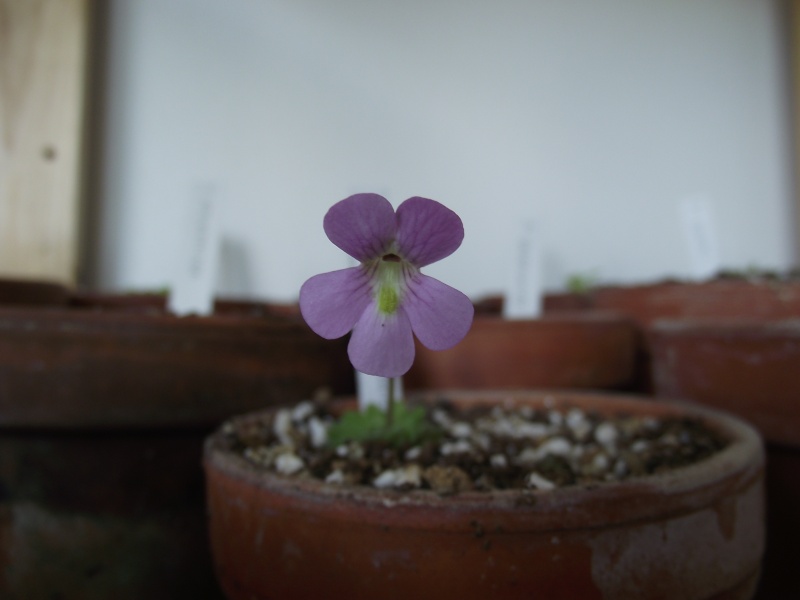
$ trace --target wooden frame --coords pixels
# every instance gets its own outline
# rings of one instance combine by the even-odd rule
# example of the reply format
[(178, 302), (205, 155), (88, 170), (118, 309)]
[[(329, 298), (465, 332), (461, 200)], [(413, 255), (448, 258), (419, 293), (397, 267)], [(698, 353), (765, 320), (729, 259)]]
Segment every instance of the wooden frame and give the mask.
[(22, 277), (59, 280), (70, 283), (76, 280), (78, 268), (84, 137), (84, 121), (90, 29), (91, 0), (0, 0), (0, 277)]
[(794, 233), (795, 260), (800, 264), (800, 0), (789, 0), (789, 74), (791, 78), (791, 85), (789, 91), (791, 95), (790, 114), (793, 129), (792, 142), (792, 166), (794, 174), (794, 209), (795, 225), (793, 229)]

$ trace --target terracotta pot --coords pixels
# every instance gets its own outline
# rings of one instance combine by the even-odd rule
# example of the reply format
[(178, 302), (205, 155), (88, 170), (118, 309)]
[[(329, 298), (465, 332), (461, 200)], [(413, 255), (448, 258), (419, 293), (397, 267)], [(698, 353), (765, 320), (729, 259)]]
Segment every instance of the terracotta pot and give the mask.
[[(111, 294), (82, 290), (69, 293), (68, 304), (72, 308), (96, 311), (104, 311), (164, 314), (169, 314), (167, 294), (157, 293), (147, 293)], [(249, 300), (226, 298), (217, 298), (214, 302), (214, 315), (231, 315), (239, 317), (276, 318), (288, 318), (299, 320), (300, 316), (299, 307), (295, 304), (266, 303)]]
[(800, 366), (800, 319), (783, 321), (749, 320), (704, 320), (657, 321), (651, 328), (650, 343), (652, 348), (655, 391), (660, 396), (684, 398), (704, 405), (724, 408), (745, 418), (757, 426), (767, 441), (769, 467), (768, 471), (769, 509), (768, 549), (762, 586), (764, 596), (777, 598), (800, 597), (800, 589), (794, 561), (787, 561), (786, 556), (793, 556), (797, 539), (800, 535), (800, 514), (796, 511), (800, 503)]
[(571, 406), (607, 413), (697, 416), (733, 440), (730, 446), (705, 462), (657, 476), (624, 482), (542, 491), (471, 492), (445, 497), (423, 491), (405, 493), (360, 487), (340, 487), (313, 480), (287, 478), (262, 472), (230, 450), (226, 437), (218, 432), (206, 441), (204, 463), (206, 472), (212, 546), (219, 578), (229, 600), (248, 600), (339, 597), (354, 599), (379, 598), (497, 599), (541, 597), (551, 599), (751, 599), (758, 575), (763, 545), (763, 452), (758, 434), (750, 426), (719, 412), (615, 396), (566, 394), (473, 392), (448, 394), (461, 405), (507, 401), (513, 404)]
[(545, 310), (574, 309), (580, 307), (616, 311), (626, 314), (643, 326), (657, 319), (679, 317), (691, 318), (706, 317), (746, 317), (780, 319), (800, 315), (800, 281), (784, 281), (733, 279), (717, 279), (703, 282), (690, 282), (668, 281), (642, 285), (597, 287), (583, 294), (552, 294), (545, 298)]
[(682, 398), (731, 411), (755, 424), (770, 442), (800, 447), (800, 320), (770, 321), (748, 319), (728, 320), (682, 320), (658, 321), (651, 327), (649, 337), (653, 355), (653, 370), (656, 393), (660, 396)]
[(644, 393), (652, 393), (651, 351), (646, 334), (647, 326), (659, 319), (670, 318), (760, 318), (777, 320), (800, 315), (800, 280), (750, 280), (739, 278), (722, 278), (700, 282), (666, 281), (642, 285), (597, 287), (583, 294), (551, 294), (545, 298), (545, 312), (558, 314), (562, 311), (578, 308), (619, 312), (633, 319), (642, 330), (636, 361), (636, 381), (635, 388)]
[(66, 286), (55, 282), (36, 280), (12, 279), (0, 279), (0, 305), (7, 306), (63, 306), (67, 304), (69, 293)]
[(187, 426), (211, 427), (231, 414), (310, 396), (318, 389), (352, 390), (352, 370), (347, 359), (344, 341), (321, 340), (299, 318), (242, 316), (231, 312), (207, 317), (178, 317), (164, 313), (145, 313), (110, 310), (50, 310), (0, 309), (0, 398), (0, 425), (60, 428)]
[(0, 564), (0, 597), (33, 600), (63, 598), (86, 600), (129, 599), (163, 600), (187, 597), (202, 600), (222, 597), (214, 577), (207, 539), (206, 513), (200, 457), (203, 439), (222, 419), (239, 410), (301, 400), (320, 388), (352, 390), (351, 371), (343, 343), (321, 340), (296, 319), (235, 314), (180, 318), (162, 312), (133, 310), (117, 299), (110, 299), (101, 306), (63, 309), (0, 309)]
[(626, 389), (633, 384), (635, 350), (637, 346), (637, 333), (633, 323), (624, 317), (598, 313), (565, 313), (534, 320), (505, 320), (497, 316), (477, 314), (468, 335), (452, 349), (434, 352), (417, 343), (415, 363), (403, 380), (408, 389), (444, 389), (449, 388), (492, 389), (570, 388), (579, 389)]

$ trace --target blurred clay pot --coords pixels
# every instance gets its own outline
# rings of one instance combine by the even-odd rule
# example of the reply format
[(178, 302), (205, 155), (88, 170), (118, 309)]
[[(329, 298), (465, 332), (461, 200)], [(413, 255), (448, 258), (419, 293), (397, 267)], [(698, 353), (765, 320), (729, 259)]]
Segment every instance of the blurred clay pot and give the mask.
[(0, 279), (0, 306), (26, 306), (30, 307), (41, 306), (64, 306), (68, 303), (69, 292), (66, 286), (56, 282), (38, 280), (16, 279)]
[(529, 389), (533, 388), (628, 389), (633, 382), (637, 333), (633, 322), (621, 316), (596, 312), (559, 313), (532, 320), (506, 320), (498, 316), (478, 312), (466, 337), (452, 349), (432, 352), (417, 341), (414, 365), (403, 380), (409, 389)]
[(617, 396), (489, 391), (447, 394), (448, 398), (464, 407), (499, 402), (537, 407), (579, 407), (587, 411), (644, 415), (683, 415), (698, 417), (732, 441), (721, 453), (694, 465), (650, 477), (584, 487), (576, 486), (547, 491), (468, 492), (444, 497), (429, 491), (403, 492), (329, 484), (309, 479), (293, 479), (261, 471), (232, 450), (221, 431), (208, 438), (204, 451), (212, 546), (218, 577), (229, 600), (317, 598), (382, 599), (433, 598), (445, 600), (541, 598), (556, 599), (751, 599), (758, 577), (763, 545), (763, 451), (759, 435), (747, 424), (717, 411)]
[(331, 341), (318, 338), (299, 317), (275, 315), (265, 308), (259, 316), (254, 305), (245, 314), (224, 305), (216, 315), (180, 317), (156, 310), (141, 312), (138, 298), (134, 303), (135, 309), (101, 309), (28, 310), (21, 308), (0, 309), (0, 398), (0, 425), (59, 428), (183, 426), (211, 427), (231, 414), (309, 397), (323, 387), (335, 393), (352, 390), (352, 369), (346, 356), (345, 340)]
[(298, 318), (272, 316), (269, 307), (242, 314), (233, 309), (206, 317), (176, 317), (135, 300), (136, 309), (119, 298), (109, 297), (98, 302), (53, 309), (0, 308), (0, 558), (0, 597), (33, 600), (58, 598), (88, 600), (169, 600), (177, 598), (212, 599), (222, 598), (214, 576), (208, 543), (201, 457), (203, 440), (218, 423), (234, 412), (301, 400), (321, 389), (352, 391), (352, 372), (343, 342), (330, 342), (317, 337)]
[(800, 447), (800, 320), (770, 321), (751, 319), (723, 320), (680, 319), (658, 321), (651, 326), (649, 337), (653, 355), (653, 370), (656, 393), (660, 396), (686, 399), (730, 411), (753, 423), (769, 442)]
[(674, 318), (759, 318), (775, 320), (800, 316), (800, 281), (793, 279), (788, 280), (766, 279), (751, 280), (735, 278), (720, 278), (699, 282), (666, 281), (641, 285), (596, 287), (584, 293), (551, 294), (544, 299), (545, 312), (557, 314), (564, 310), (572, 310), (578, 307), (591, 310), (613, 311), (626, 315), (635, 321), (642, 331), (636, 359), (636, 390), (647, 393), (653, 393), (651, 361), (651, 350), (646, 328), (657, 319)]
[(800, 583), (797, 579), (795, 553), (796, 540), (800, 537), (800, 447), (800, 319), (780, 321), (751, 319), (723, 320), (660, 320), (652, 325), (650, 334), (655, 390), (658, 396), (681, 398), (708, 406), (724, 408), (754, 423), (766, 438), (768, 456), (767, 485), (769, 505), (768, 540), (760, 598), (800, 598)]
[(617, 311), (629, 316), (642, 326), (662, 318), (726, 318), (750, 317), (757, 318), (782, 319), (800, 315), (800, 280), (754, 280), (731, 278), (696, 282), (666, 281), (642, 285), (620, 286), (601, 286), (580, 294), (552, 294), (544, 298), (545, 311), (584, 308)]

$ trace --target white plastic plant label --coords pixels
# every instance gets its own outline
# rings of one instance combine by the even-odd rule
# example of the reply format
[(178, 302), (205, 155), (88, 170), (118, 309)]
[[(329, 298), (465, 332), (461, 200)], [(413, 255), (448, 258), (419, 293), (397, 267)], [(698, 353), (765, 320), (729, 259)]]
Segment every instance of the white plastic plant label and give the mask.
[(209, 183), (198, 185), (187, 203), (186, 216), (184, 223), (184, 235), (178, 240), (183, 242), (179, 250), (182, 260), (172, 285), (169, 297), (169, 309), (176, 314), (182, 315), (189, 314), (207, 315), (212, 313), (220, 250), (220, 234), (218, 214), (218, 191), (215, 185)]
[(535, 221), (527, 220), (522, 223), (515, 240), (510, 261), (511, 271), (503, 305), (503, 316), (507, 319), (531, 319), (539, 317), (542, 311), (542, 252), (540, 231)]
[[(389, 390), (389, 379), (382, 377), (369, 375), (356, 371), (356, 386), (359, 408), (363, 410), (370, 405), (374, 405), (384, 411), (388, 408)], [(399, 399), (403, 398), (403, 394), (402, 379), (398, 377), (391, 380), (394, 388), (394, 398)]]
[(709, 201), (705, 196), (691, 196), (682, 200), (680, 204), (680, 210), (689, 257), (691, 274), (698, 279), (705, 279), (713, 276), (720, 271), (720, 263), (716, 228)]

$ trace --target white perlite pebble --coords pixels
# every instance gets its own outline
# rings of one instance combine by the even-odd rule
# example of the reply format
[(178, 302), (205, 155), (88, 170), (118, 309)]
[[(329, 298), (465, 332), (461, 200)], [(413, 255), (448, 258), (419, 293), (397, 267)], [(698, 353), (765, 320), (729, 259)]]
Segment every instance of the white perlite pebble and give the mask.
[(485, 419), (477, 421), (477, 429), (488, 432), (496, 436), (509, 437), (516, 439), (530, 439), (537, 440), (551, 434), (551, 427), (543, 423), (533, 423), (504, 417), (497, 420), (489, 420)]
[(314, 413), (314, 405), (310, 402), (306, 401), (300, 403), (295, 406), (292, 412), (292, 418), (296, 424), (307, 419), (310, 415)]
[(292, 439), (290, 435), (292, 418), (290, 410), (282, 409), (276, 413), (273, 423), (273, 432), (282, 444), (292, 444)]
[(459, 440), (455, 442), (447, 442), (442, 444), (440, 448), (441, 455), (447, 455), (463, 453), (468, 453), (472, 451), (472, 446), (467, 440)]
[(592, 430), (592, 425), (582, 410), (576, 409), (571, 409), (567, 415), (566, 420), (567, 427), (569, 428), (578, 441), (585, 441), (588, 437)]
[(364, 448), (359, 442), (351, 442), (337, 446), (335, 452), (337, 456), (354, 460), (359, 460), (363, 458), (365, 453)]
[(326, 444), (327, 440), (327, 427), (323, 422), (323, 421), (316, 417), (312, 417), (308, 423), (309, 436), (312, 447), (316, 449), (320, 448)]
[(457, 438), (468, 438), (472, 433), (473, 429), (471, 425), (467, 423), (463, 422), (456, 422), (451, 426), (450, 431), (453, 436)]
[(497, 468), (504, 468), (508, 466), (508, 462), (506, 456), (502, 454), (495, 454), (490, 457), (490, 463), (492, 467)]
[(601, 452), (594, 457), (592, 461), (592, 467), (597, 471), (604, 471), (608, 469), (609, 465), (609, 458), (605, 454)]
[(422, 470), (418, 465), (413, 464), (404, 468), (387, 470), (381, 473), (373, 482), (374, 487), (383, 489), (387, 488), (408, 486), (415, 487), (420, 487), (422, 480)]
[(276, 471), (282, 474), (289, 475), (295, 474), (304, 468), (304, 463), (302, 459), (293, 453), (288, 452), (278, 456), (275, 461), (275, 467)]
[(549, 454), (560, 456), (565, 456), (571, 453), (573, 446), (571, 442), (565, 438), (561, 437), (554, 437), (545, 442), (536, 449), (539, 455), (543, 457)]
[(609, 446), (615, 444), (618, 438), (618, 432), (614, 425), (610, 423), (602, 423), (595, 428), (594, 437), (597, 442), (605, 446)]
[(584, 413), (579, 409), (571, 409), (567, 414), (566, 419), (566, 423), (569, 428), (573, 429), (578, 426), (582, 423), (586, 421)]
[(554, 437), (547, 441), (537, 448), (525, 447), (514, 459), (515, 463), (525, 466), (531, 466), (543, 459), (548, 455), (561, 456), (568, 456), (572, 451), (572, 443), (568, 440), (562, 437)]
[(512, 433), (513, 437), (522, 438), (528, 438), (536, 440), (545, 437), (549, 432), (549, 427), (542, 423), (533, 423), (524, 422), (517, 424)]
[(423, 449), (419, 446), (415, 446), (410, 448), (405, 452), (404, 456), (405, 460), (412, 461), (417, 460), (421, 455)]
[(526, 465), (531, 466), (540, 460), (541, 457), (538, 452), (536, 448), (526, 447), (515, 457), (514, 462), (521, 465), (525, 466)]
[(526, 485), (532, 488), (544, 490), (550, 490), (556, 487), (555, 483), (543, 477), (535, 472), (531, 472), (526, 479)]
[(336, 484), (340, 484), (344, 483), (345, 479), (344, 474), (342, 470), (337, 469), (328, 474), (328, 475), (325, 479), (325, 483)]

